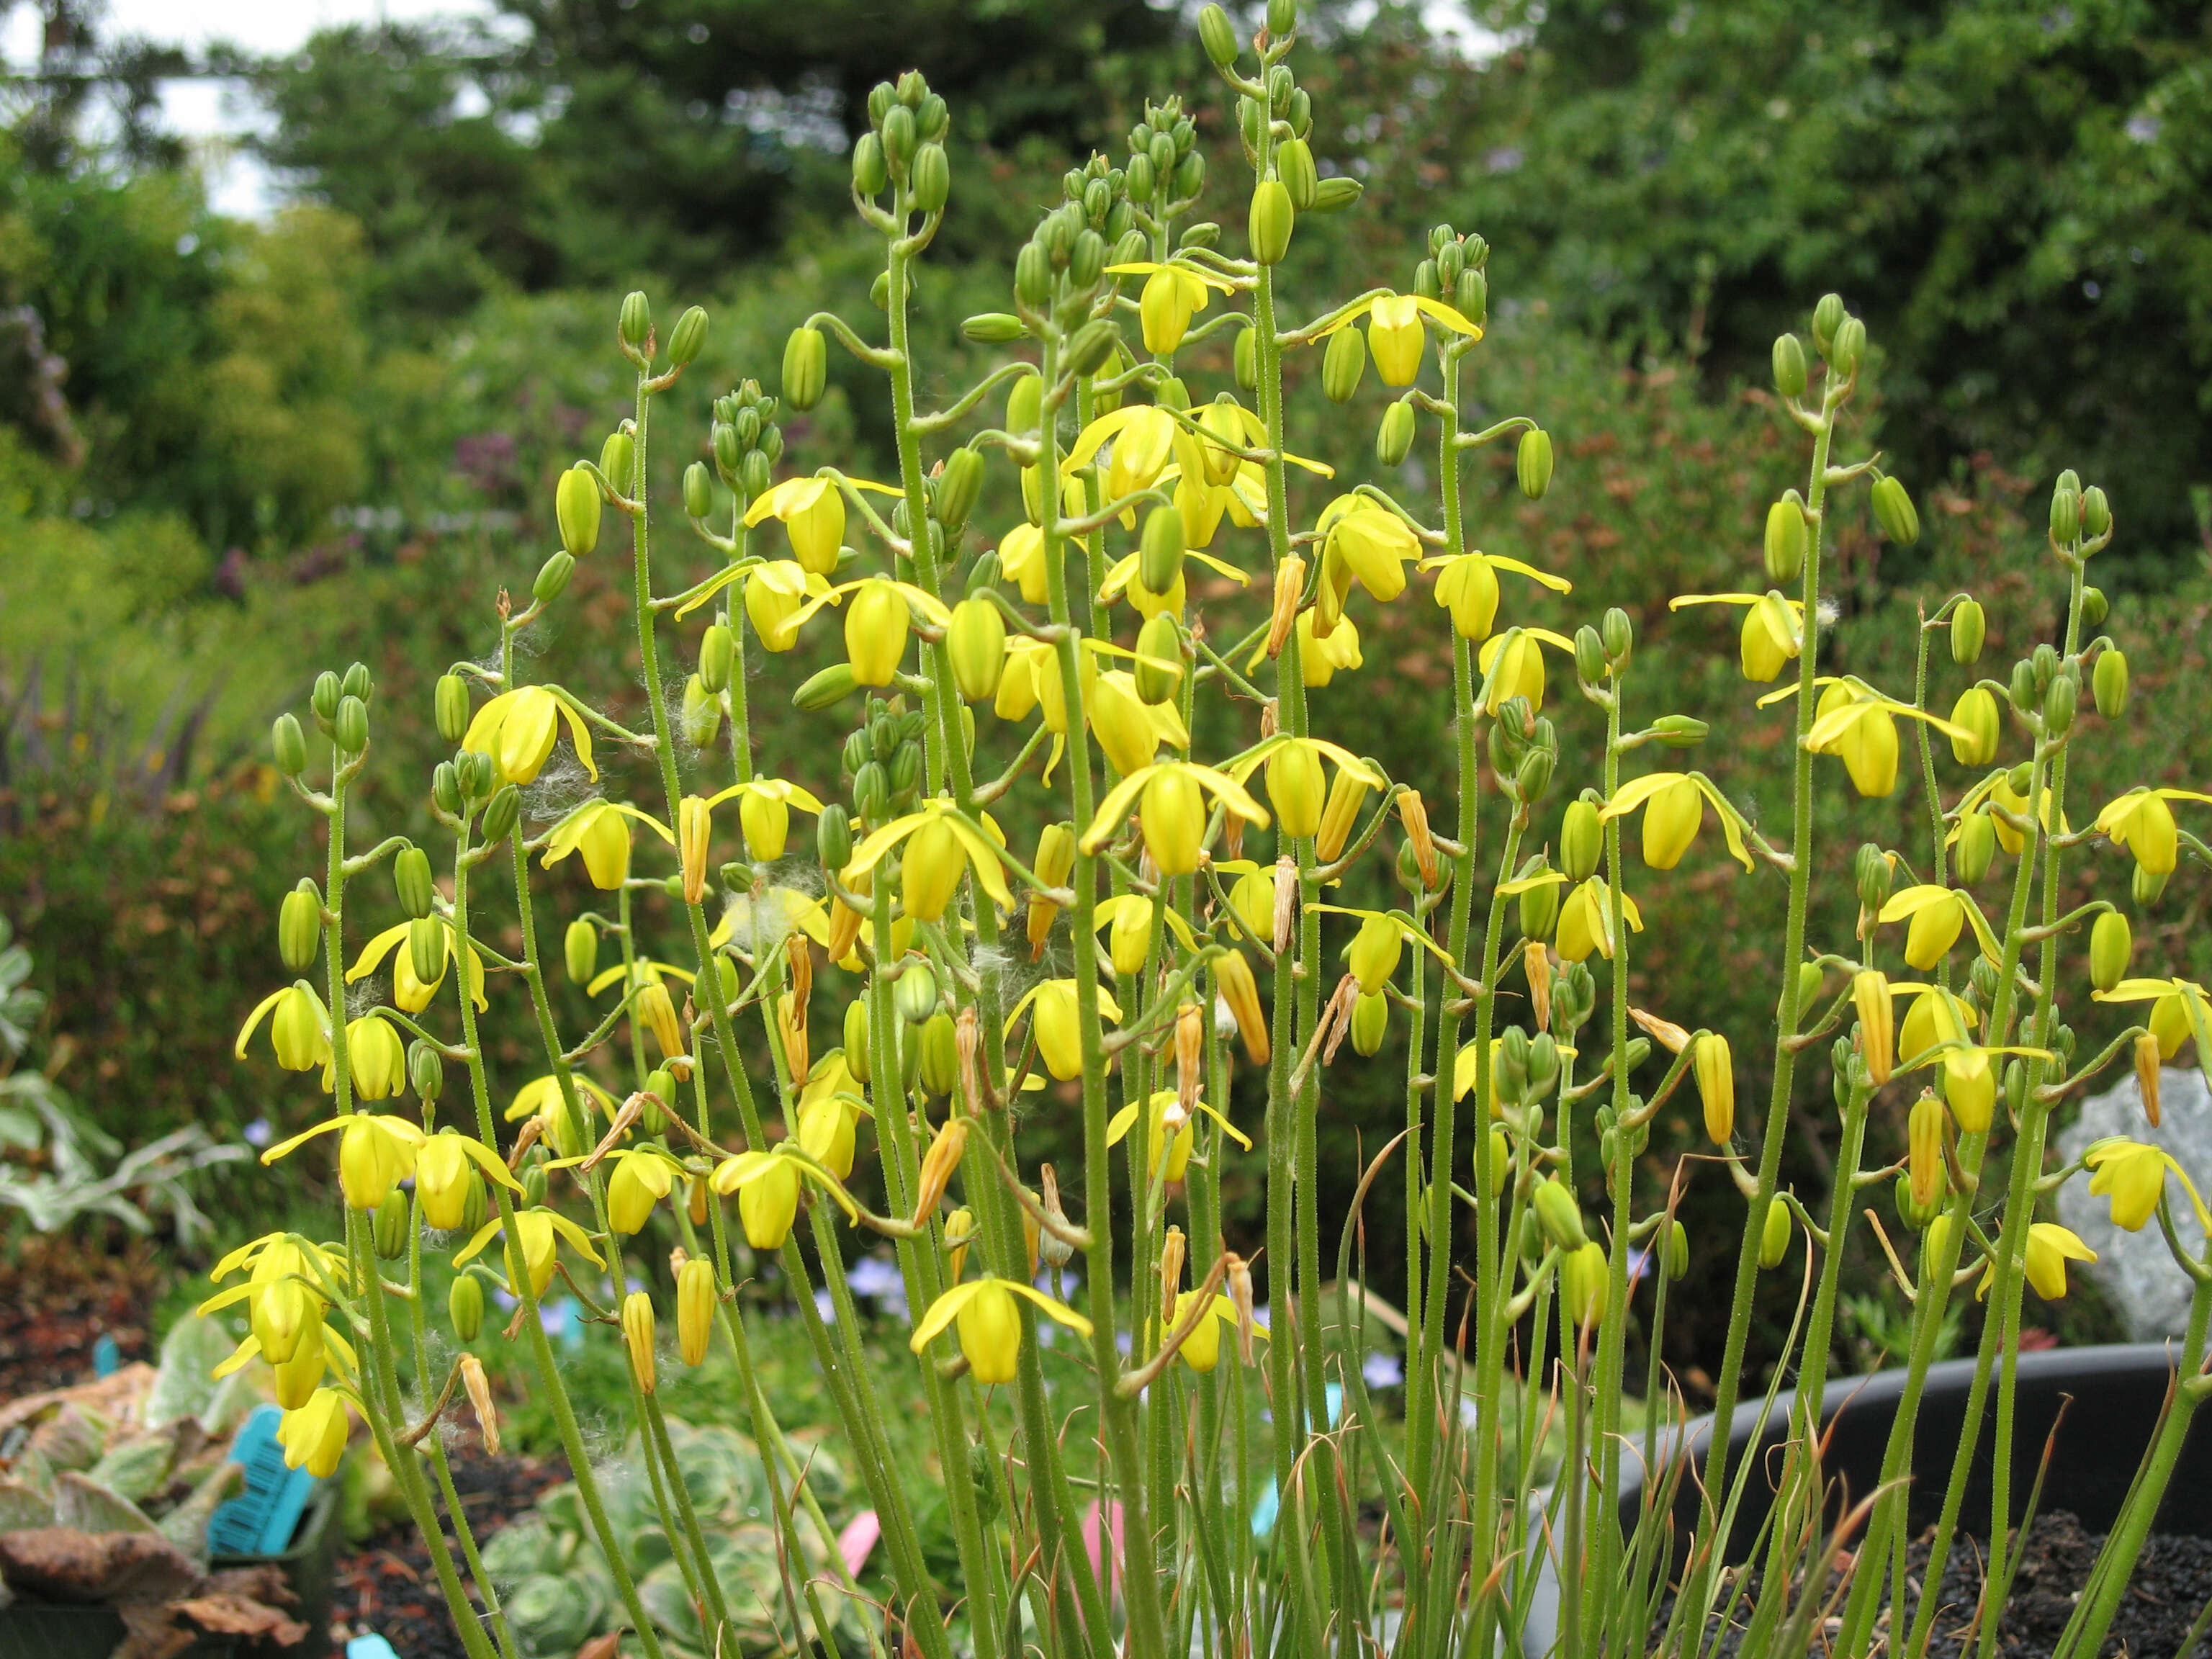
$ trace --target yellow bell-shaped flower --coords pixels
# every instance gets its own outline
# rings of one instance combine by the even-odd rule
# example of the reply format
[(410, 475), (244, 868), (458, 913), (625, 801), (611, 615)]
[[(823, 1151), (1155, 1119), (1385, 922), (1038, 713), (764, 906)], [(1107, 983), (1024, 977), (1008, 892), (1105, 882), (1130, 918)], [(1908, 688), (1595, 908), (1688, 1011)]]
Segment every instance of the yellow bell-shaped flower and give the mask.
[(1945, 1101), (1963, 1131), (1974, 1133), (1986, 1133), (1993, 1119), (1996, 1083), (1996, 1073), (1990, 1050), (1972, 1047), (1954, 1047), (1944, 1051), (1942, 1063)]
[[(2099, 1256), (2069, 1230), (2055, 1224), (2038, 1222), (2030, 1225), (2026, 1243), (2024, 1269), (2027, 1283), (2047, 1302), (2063, 1298), (2068, 1291), (2066, 1264), (2067, 1261), (2095, 1261)], [(1976, 1290), (1978, 1299), (1985, 1297), (1996, 1278), (1996, 1263), (1988, 1263)]]
[(617, 1235), (635, 1235), (646, 1224), (658, 1202), (667, 1196), (681, 1168), (673, 1159), (655, 1148), (613, 1152), (609, 1160), (613, 1165), (605, 1192), (609, 1225)]
[(678, 1349), (686, 1366), (697, 1366), (706, 1358), (714, 1314), (719, 1300), (714, 1264), (703, 1257), (689, 1259), (678, 1273), (677, 1291)]
[(750, 1246), (757, 1252), (780, 1251), (795, 1222), (800, 1194), (801, 1165), (793, 1159), (751, 1150), (725, 1160), (714, 1171), (711, 1183), (714, 1191), (726, 1196), (733, 1191), (738, 1194), (741, 1226)]
[(1705, 1124), (1709, 1139), (1725, 1147), (1732, 1140), (1735, 1114), (1735, 1097), (1732, 1053), (1728, 1038), (1720, 1034), (1709, 1032), (1695, 1039), (1692, 1053), (1692, 1074), (1703, 1103)]
[(319, 1480), (335, 1475), (344, 1453), (349, 1433), (349, 1420), (343, 1398), (333, 1389), (318, 1388), (302, 1406), (284, 1413), (279, 1423), (276, 1437), (289, 1469), (305, 1468)]
[(1370, 915), (1364, 920), (1358, 932), (1344, 952), (1348, 968), (1364, 994), (1376, 994), (1389, 984), (1401, 957), (1404, 943), (1404, 928), (1396, 919), (1384, 915)]
[(1012, 1382), (1018, 1372), (1022, 1324), (1015, 1297), (1025, 1297), (1056, 1321), (1087, 1337), (1093, 1332), (1090, 1321), (1026, 1283), (988, 1276), (953, 1285), (939, 1297), (911, 1334), (909, 1349), (918, 1355), (949, 1326), (957, 1325), (957, 1340), (975, 1380), (987, 1386)]
[(1276, 748), (1265, 762), (1268, 801), (1275, 815), (1279, 832), (1293, 839), (1317, 836), (1328, 798), (1321, 754), (1312, 744), (1294, 739)]
[(1834, 755), (1842, 759), (1855, 787), (1863, 797), (1882, 798), (1893, 792), (1899, 750), (1895, 720), (1888, 707), (1879, 699), (1861, 696), (1850, 685), (1838, 680), (1825, 690), (1817, 707), (1814, 725), (1806, 741), (1812, 752)]
[(844, 631), (848, 656), (856, 682), (862, 686), (882, 687), (890, 684), (904, 653), (911, 624), (907, 599), (896, 585), (878, 576), (862, 582), (847, 608)]
[[(406, 1049), (395, 1025), (372, 1013), (348, 1022), (346, 1049), (352, 1090), (356, 1097), (372, 1101), (387, 1099), (403, 1091), (407, 1084)], [(325, 1064), (325, 1089), (331, 1088), (331, 1067)]]
[(1799, 656), (1802, 644), (1789, 605), (1778, 592), (1768, 592), (1747, 608), (1740, 635), (1740, 667), (1746, 679), (1757, 684), (1771, 683), (1778, 678), (1785, 665)]
[(633, 1374), (641, 1392), (649, 1395), (656, 1392), (657, 1380), (655, 1353), (656, 1314), (649, 1294), (641, 1289), (628, 1293), (621, 1310), (621, 1326)]
[(1376, 300), (1370, 308), (1367, 329), (1368, 345), (1383, 384), (1398, 388), (1412, 385), (1419, 374), (1425, 341), (1422, 316), (1415, 296), (1393, 295)]
[(1694, 841), (1702, 819), (1705, 801), (1694, 781), (1684, 776), (1661, 787), (1645, 804), (1642, 823), (1641, 854), (1646, 867), (1662, 871), (1674, 869)]

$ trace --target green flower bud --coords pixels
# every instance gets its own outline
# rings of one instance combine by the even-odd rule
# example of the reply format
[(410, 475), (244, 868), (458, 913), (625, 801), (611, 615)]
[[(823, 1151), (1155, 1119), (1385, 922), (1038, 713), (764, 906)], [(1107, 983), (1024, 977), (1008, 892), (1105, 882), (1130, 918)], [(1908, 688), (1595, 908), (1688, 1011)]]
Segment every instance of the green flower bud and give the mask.
[(1978, 660), (1984, 643), (1986, 627), (1985, 613), (1979, 603), (1971, 599), (1961, 599), (1954, 611), (1950, 628), (1950, 650), (1954, 665), (1970, 667)]
[(1441, 301), (1443, 294), (1442, 275), (1437, 259), (1431, 258), (1421, 261), (1416, 267), (1413, 287), (1414, 294), (1425, 299)]
[(424, 985), (434, 985), (442, 975), (447, 957), (448, 937), (446, 924), (435, 918), (425, 917), (410, 921), (407, 929), (410, 965), (416, 981)]
[(2082, 591), (2081, 607), (2081, 619), (2087, 624), (2094, 628), (2105, 621), (2109, 611), (2108, 600), (2102, 590), (2094, 586), (2085, 585)]
[(1409, 452), (1415, 434), (1416, 419), (1412, 405), (1403, 401), (1394, 401), (1385, 409), (1378, 430), (1376, 452), (1378, 461), (1382, 465), (1395, 467), (1401, 464)]
[(2043, 713), (2045, 732), (2051, 737), (2063, 737), (2071, 730), (2078, 706), (2078, 679), (2069, 672), (2055, 677), (2044, 698)]
[(2139, 863), (2135, 866), (2131, 884), (2131, 894), (2136, 905), (2148, 908), (2156, 904), (2164, 890), (2171, 872), (2152, 872)]
[(1983, 880), (1993, 859), (1997, 846), (1995, 822), (1987, 811), (1977, 811), (1962, 820), (1955, 848), (1955, 866), (1960, 881), (1971, 886)]
[(599, 460), (599, 472), (619, 491), (628, 493), (636, 490), (635, 441), (632, 434), (618, 428), (604, 442)]
[(1954, 735), (1950, 740), (1953, 755), (1961, 765), (1983, 766), (1991, 763), (1997, 752), (2000, 738), (1999, 712), (1995, 699), (1986, 688), (1978, 685), (1967, 688), (1957, 700), (1951, 713), (1952, 722), (1971, 735), (1963, 738)]
[(1479, 328), (1486, 325), (1488, 291), (1486, 274), (1481, 270), (1470, 267), (1459, 273), (1453, 288), (1453, 304), (1462, 315)]
[(472, 1343), (480, 1334), (483, 1322), (484, 1299), (481, 1284), (473, 1275), (465, 1272), (456, 1276), (448, 1291), (448, 1317), (455, 1339), (464, 1344)]
[(443, 1092), (444, 1063), (439, 1050), (428, 1042), (418, 1039), (409, 1047), (408, 1061), (410, 1080), (417, 1095), (425, 1104), (434, 1104)]
[(1830, 356), (1833, 336), (1848, 314), (1840, 295), (1832, 292), (1824, 295), (1815, 307), (1812, 320), (1812, 330), (1815, 347), (1825, 358)]
[(2100, 915), (2093, 926), (2089, 951), (2090, 978), (2094, 989), (2110, 993), (2124, 978), (2132, 954), (2132, 933), (2127, 916), (2118, 911), (2108, 911)]
[(1322, 379), (1323, 390), (1332, 402), (1340, 404), (1349, 402), (1358, 390), (1367, 365), (1367, 352), (1364, 335), (1358, 327), (1346, 326), (1330, 336), (1325, 349)]
[(587, 985), (596, 974), (599, 939), (597, 927), (590, 921), (580, 918), (568, 925), (563, 937), (563, 952), (565, 967), (571, 980), (579, 985)]
[(787, 343), (782, 366), (782, 394), (793, 408), (802, 410), (812, 410), (822, 396), (826, 384), (826, 340), (819, 330), (803, 325), (793, 330)]
[[(1232, 347), (1232, 366), (1234, 378), (1238, 387), (1248, 393), (1254, 392), (1258, 384), (1257, 344), (1254, 329), (1242, 328), (1237, 331)], [(1387, 465), (1396, 465), (1395, 461), (1389, 461)]]
[(736, 642), (734, 632), (727, 624), (719, 622), (710, 625), (702, 636), (700, 650), (698, 678), (704, 691), (717, 696), (728, 687), (733, 665)]
[(1618, 672), (1628, 659), (1633, 643), (1633, 626), (1626, 612), (1619, 606), (1608, 607), (1601, 618), (1600, 627), (1601, 639), (1609, 664)]
[(373, 700), (374, 691), (373, 681), (366, 665), (356, 661), (347, 669), (341, 682), (342, 695), (354, 696), (366, 705)]
[(902, 104), (895, 104), (885, 114), (880, 125), (881, 140), (885, 161), (894, 175), (902, 173), (914, 155), (918, 136), (913, 110)]
[(1885, 476), (1876, 480), (1871, 492), (1874, 515), (1884, 535), (1899, 545), (1911, 545), (1918, 540), (1920, 526), (1917, 511), (1903, 483), (1893, 476)]
[(433, 770), (432, 799), (438, 810), (450, 817), (459, 815), (462, 803), (458, 769), (451, 763), (440, 763)]
[(1807, 962), (1799, 963), (1796, 971), (1797, 1007), (1801, 1013), (1820, 994), (1825, 981), (1825, 972), (1816, 963)]
[(1577, 799), (1566, 808), (1560, 835), (1560, 866), (1570, 884), (1579, 884), (1595, 874), (1604, 848), (1604, 833), (1597, 806), (1587, 799)]
[(276, 766), (280, 775), (288, 778), (298, 778), (304, 771), (307, 762), (303, 733), (297, 719), (288, 712), (279, 715), (272, 724), (272, 750)]
[(463, 750), (457, 755), (455, 763), (463, 800), (471, 805), (481, 803), (488, 799), (497, 781), (496, 771), (489, 756), (477, 750)]
[(1860, 845), (1855, 858), (1855, 887), (1862, 908), (1870, 912), (1879, 912), (1889, 894), (1892, 884), (1892, 866), (1881, 848), (1870, 842)]
[(874, 131), (869, 131), (862, 134), (855, 143), (852, 157), (852, 179), (854, 190), (860, 197), (871, 198), (880, 194), (889, 183), (889, 174), (880, 137)]
[(376, 1212), (372, 1230), (374, 1248), (379, 1259), (388, 1261), (397, 1260), (406, 1253), (411, 1207), (407, 1195), (396, 1188), (387, 1193)]
[(1686, 1227), (1680, 1219), (1668, 1223), (1662, 1255), (1664, 1273), (1670, 1282), (1679, 1282), (1686, 1273), (1689, 1264), (1689, 1245)]
[[(755, 499), (766, 493), (772, 484), (774, 459), (769, 453), (757, 449), (744, 455), (739, 473), (739, 483), (748, 498)], [(770, 435), (777, 435), (774, 428), (770, 428)]]
[(1279, 179), (1265, 179), (1255, 185), (1248, 215), (1248, 238), (1253, 258), (1263, 266), (1279, 264), (1286, 255), (1295, 226), (1296, 210), (1289, 191)]
[(2039, 705), (2039, 690), (2033, 663), (2023, 659), (2014, 665), (2008, 689), (2009, 698), (2015, 708), (2023, 714), (2033, 712)]
[[(1525, 888), (1518, 896), (1518, 922), (1522, 937), (1538, 942), (1550, 939), (1556, 924), (1563, 887), (1555, 882)], [(1522, 877), (1540, 872), (1547, 867), (1540, 857), (1523, 866)]]
[[(1364, 187), (1358, 179), (1340, 174), (1321, 179), (1317, 185), (1311, 212), (1319, 215), (1328, 215), (1342, 211), (1357, 203)], [(1190, 160), (1194, 161), (1199, 159), (1194, 152)]]
[(947, 531), (957, 531), (966, 524), (979, 495), (984, 471), (984, 459), (980, 452), (971, 447), (962, 447), (947, 458), (938, 478), (933, 504), (936, 517)]
[(823, 869), (834, 872), (842, 871), (852, 859), (853, 838), (849, 817), (842, 807), (833, 802), (826, 804), (817, 821), (817, 853)]
[(713, 745), (719, 733), (720, 714), (720, 700), (708, 694), (696, 673), (687, 678), (684, 693), (681, 720), (684, 738), (694, 747), (703, 749)]
[(1297, 25), (1297, 0), (1268, 0), (1266, 10), (1266, 22), (1272, 43), (1283, 40), (1295, 31)]
[(1848, 378), (1855, 375), (1861, 365), (1865, 349), (1866, 332), (1863, 322), (1855, 316), (1848, 316), (1836, 327), (1828, 354), (1830, 362), (1838, 373)]
[(1049, 252), (1041, 242), (1034, 239), (1022, 246), (1016, 258), (1013, 289), (1018, 304), (1033, 310), (1042, 307), (1051, 299), (1052, 275)]
[(618, 335), (623, 343), (635, 350), (642, 350), (652, 331), (650, 307), (646, 295), (641, 291), (631, 291), (622, 302), (618, 319)]
[(1778, 1194), (1769, 1203), (1763, 1225), (1759, 1251), (1759, 1266), (1764, 1270), (1770, 1270), (1778, 1266), (1787, 1255), (1793, 1230), (1791, 1213)]
[(1521, 801), (1532, 804), (1540, 800), (1547, 789), (1556, 766), (1556, 751), (1533, 747), (1522, 759), (1516, 769), (1514, 789)]
[(1574, 641), (1574, 655), (1578, 678), (1585, 684), (1594, 686), (1601, 684), (1604, 679), (1606, 665), (1601, 641), (1595, 629), (1584, 623), (1577, 629)]
[(482, 842), (487, 846), (497, 845), (513, 829), (520, 815), (520, 792), (514, 785), (507, 783), (493, 794), (483, 812), (481, 827)]
[(913, 1025), (921, 1025), (939, 1012), (939, 991), (934, 971), (924, 959), (913, 957), (893, 985), (894, 1003), (900, 1018)]
[(2049, 518), (2049, 530), (2051, 541), (2060, 546), (2070, 545), (2079, 539), (2081, 530), (2081, 497), (2076, 490), (2062, 487), (2053, 491)]
[(1120, 343), (1118, 325), (1102, 319), (1085, 324), (1069, 341), (1066, 349), (1066, 367), (1078, 376), (1092, 375), (1105, 365)]
[(1801, 495), (1793, 489), (1770, 507), (1765, 525), (1763, 550), (1765, 568), (1771, 584), (1786, 587), (1799, 580), (1808, 545), (1808, 533)]
[(1705, 740), (1711, 730), (1707, 723), (1686, 715), (1673, 714), (1662, 717), (1653, 723), (1653, 729), (1662, 746), (1678, 750), (1695, 747)]
[(1148, 593), (1168, 595), (1180, 574), (1186, 548), (1184, 521), (1180, 509), (1171, 506), (1153, 509), (1146, 518), (1140, 543), (1139, 579)]
[(573, 574), (575, 561), (566, 550), (557, 550), (548, 557), (533, 580), (532, 598), (540, 604), (552, 604), (565, 592)]
[(1079, 289), (1093, 289), (1102, 278), (1108, 250), (1104, 240), (1097, 232), (1086, 228), (1076, 234), (1071, 252), (1069, 271), (1071, 283)]
[(1019, 318), (1006, 313), (983, 313), (967, 318), (961, 325), (963, 337), (975, 343), (998, 344), (1010, 343), (1023, 338), (1027, 330)]
[(1136, 689), (1140, 700), (1150, 705), (1164, 704), (1175, 696), (1182, 678), (1182, 641), (1177, 621), (1172, 613), (1163, 609), (1148, 619), (1139, 632), (1136, 647), (1138, 659), (1133, 667)]
[(1531, 1199), (1531, 1206), (1548, 1242), (1563, 1251), (1580, 1249), (1588, 1240), (1580, 1211), (1573, 1194), (1555, 1176), (1537, 1183)]
[(2116, 647), (2109, 647), (2099, 655), (2093, 671), (2093, 687), (2095, 705), (2100, 714), (2109, 720), (2118, 720), (2126, 708), (2129, 694), (2128, 666), (2124, 654)]
[(297, 973), (304, 971), (312, 965), (321, 943), (323, 922), (321, 898), (319, 888), (312, 878), (303, 877), (298, 885), (284, 897), (280, 907), (278, 936), (280, 958), (285, 967)]
[(867, 999), (863, 995), (848, 1005), (842, 1020), (842, 1035), (846, 1066), (856, 1080), (865, 1085), (871, 1080), (872, 1055), (869, 1039), (869, 1014)]
[(419, 920), (431, 915), (435, 892), (429, 858), (424, 849), (411, 846), (402, 849), (394, 859), (393, 873), (395, 887), (403, 911), (410, 919)]
[(2100, 540), (2109, 534), (2112, 526), (2112, 516), (2108, 499), (2101, 486), (2090, 486), (2082, 495), (2080, 517), (2081, 534), (2085, 541)]
[(849, 662), (836, 664), (820, 672), (802, 684), (793, 695), (794, 707), (811, 712), (818, 712), (834, 706), (857, 688), (858, 683)]
[(1199, 19), (1199, 33), (1202, 46), (1209, 60), (1218, 69), (1227, 69), (1236, 62), (1240, 50), (1234, 27), (1223, 8), (1218, 4), (1208, 4), (1201, 10)]
[(1772, 349), (1772, 373), (1775, 387), (1784, 397), (1793, 399), (1802, 396), (1808, 385), (1807, 363), (1802, 345), (1795, 333), (1784, 333), (1775, 340)]
[(1126, 173), (1126, 183), (1129, 195), (1135, 200), (1146, 203), (1152, 199), (1158, 182), (1153, 163), (1149, 155), (1140, 151), (1132, 155)]
[(687, 466), (682, 478), (682, 498), (686, 514), (695, 520), (704, 520), (712, 513), (714, 505), (712, 481), (708, 467), (702, 463), (694, 461)]
[(369, 740), (369, 725), (367, 708), (360, 698), (349, 696), (341, 699), (334, 727), (334, 738), (341, 752), (349, 755), (358, 755), (367, 749)]
[(1540, 428), (1531, 428), (1523, 432), (1519, 441), (1516, 466), (1517, 481), (1523, 495), (1531, 500), (1541, 499), (1548, 489), (1553, 471), (1553, 450), (1549, 434)]
[(708, 319), (703, 307), (693, 306), (681, 314), (670, 337), (668, 349), (672, 364), (679, 368), (687, 367), (697, 358), (705, 340)]
[(317, 677), (311, 691), (311, 708), (320, 730), (328, 735), (335, 720), (339, 702), (343, 694), (337, 674), (325, 670)]
[(1279, 145), (1275, 153), (1276, 172), (1295, 210), (1303, 212), (1311, 209), (1318, 191), (1318, 173), (1310, 148), (1303, 139), (1294, 137)]
[(521, 1174), (522, 1208), (534, 1208), (544, 1206), (548, 1194), (549, 1176), (544, 1162), (533, 1158)]

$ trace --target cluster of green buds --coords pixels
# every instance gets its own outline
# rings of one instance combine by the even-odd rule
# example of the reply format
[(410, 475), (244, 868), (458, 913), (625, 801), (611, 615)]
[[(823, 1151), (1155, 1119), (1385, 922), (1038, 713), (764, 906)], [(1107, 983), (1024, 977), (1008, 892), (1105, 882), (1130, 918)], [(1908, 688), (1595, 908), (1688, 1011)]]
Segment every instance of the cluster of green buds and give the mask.
[(1158, 104), (1147, 100), (1144, 118), (1133, 127), (1128, 137), (1129, 160), (1121, 172), (1134, 223), (1156, 236), (1198, 203), (1206, 182), (1205, 158), (1197, 143), (1197, 127), (1177, 96)]
[[(714, 471), (724, 485), (748, 501), (767, 494), (773, 482), (773, 470), (783, 456), (785, 437), (776, 420), (780, 404), (775, 395), (764, 393), (757, 381), (748, 379), (732, 392), (714, 399), (709, 441)], [(687, 470), (684, 486), (686, 511), (695, 520), (708, 519), (713, 504), (702, 464), (693, 464), (701, 474), (695, 484), (692, 470)]]
[(857, 139), (851, 156), (854, 198), (872, 208), (887, 190), (892, 194), (891, 216), (902, 220), (915, 211), (933, 217), (941, 215), (948, 201), (951, 179), (949, 158), (944, 143), (950, 127), (949, 114), (944, 98), (931, 90), (920, 70), (908, 70), (896, 82), (882, 82), (871, 89), (866, 103), (871, 127)]

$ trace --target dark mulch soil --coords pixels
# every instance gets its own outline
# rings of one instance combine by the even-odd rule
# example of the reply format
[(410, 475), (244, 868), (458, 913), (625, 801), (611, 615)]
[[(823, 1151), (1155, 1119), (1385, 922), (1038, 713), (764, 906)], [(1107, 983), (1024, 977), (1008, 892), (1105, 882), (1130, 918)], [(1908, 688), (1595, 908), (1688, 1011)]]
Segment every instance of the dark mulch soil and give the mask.
[[(2101, 1659), (2186, 1659), (2179, 1646), (2212, 1595), (2212, 1540), (2156, 1534), (2148, 1540), (2102, 1650)], [(2056, 1511), (2039, 1517), (2030, 1529), (1998, 1629), (1996, 1652), (2005, 1659), (2040, 1659), (2054, 1651), (2106, 1540), (2085, 1530), (2073, 1514)], [(1955, 1541), (1943, 1576), (1928, 1659), (1959, 1659), (1977, 1650), (1978, 1635), (1972, 1622), (1985, 1571), (1986, 1545), (1978, 1539)], [(1931, 1544), (1924, 1535), (1907, 1549), (1908, 1580), (1917, 1587), (1923, 1581)], [(1717, 1652), (1729, 1659), (1738, 1651), (1739, 1632), (1723, 1633)], [(1744, 1619), (1758, 1588), (1755, 1569), (1738, 1614)], [(1671, 1610), (1671, 1597), (1660, 1608), (1658, 1629)]]
[(92, 1377), (95, 1342), (103, 1334), (113, 1337), (123, 1363), (153, 1358), (147, 1325), (161, 1271), (156, 1255), (140, 1241), (116, 1253), (79, 1247), (65, 1237), (26, 1238), (14, 1260), (0, 1260), (0, 1402), (82, 1382)]
[[(341, 1653), (346, 1638), (373, 1632), (385, 1636), (402, 1659), (465, 1659), (465, 1650), (453, 1625), (427, 1548), (410, 1522), (403, 1521), (380, 1529), (358, 1550), (342, 1555), (336, 1565), (331, 1610), (333, 1646)], [(454, 1483), (475, 1539), (481, 1544), (512, 1519), (528, 1511), (544, 1490), (569, 1477), (566, 1461), (514, 1455), (489, 1456), (471, 1437), (449, 1446)]]

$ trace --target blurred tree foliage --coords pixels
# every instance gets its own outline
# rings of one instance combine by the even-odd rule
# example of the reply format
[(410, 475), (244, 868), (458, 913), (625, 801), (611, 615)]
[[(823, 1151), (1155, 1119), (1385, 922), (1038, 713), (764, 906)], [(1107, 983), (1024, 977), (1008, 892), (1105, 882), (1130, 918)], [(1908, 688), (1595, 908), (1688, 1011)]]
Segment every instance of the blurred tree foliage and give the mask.
[(2071, 464), (2100, 476), (2129, 520), (2124, 563), (2135, 585), (2169, 585), (2199, 539), (2212, 448), (2212, 12), (2187, 0), (1955, 0), (1936, 6), (1898, 0), (1497, 0), (1480, 14), (1513, 44), (1483, 76), (1487, 131), (1456, 182), (1455, 204), (1522, 260), (1569, 318), (1610, 331), (1708, 338), (1715, 374), (1763, 380), (1769, 343), (1822, 289), (1839, 289), (1887, 355), (1885, 433), (1905, 477), (1923, 488), (1986, 452), (2046, 475)]

